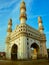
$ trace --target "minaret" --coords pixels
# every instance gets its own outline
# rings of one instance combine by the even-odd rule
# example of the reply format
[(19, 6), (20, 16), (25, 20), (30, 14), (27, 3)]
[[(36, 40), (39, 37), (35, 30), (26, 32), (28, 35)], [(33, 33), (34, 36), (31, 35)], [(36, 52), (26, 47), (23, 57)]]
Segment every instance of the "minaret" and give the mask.
[(20, 6), (20, 23), (26, 23), (27, 17), (26, 13), (26, 9), (25, 2), (23, 0)]
[(6, 53), (6, 57), (8, 60), (10, 55), (8, 54), (10, 54), (9, 51), (10, 40), (10, 36), (12, 31), (12, 19), (10, 19), (8, 23), (7, 35), (6, 40), (6, 48), (5, 49)]
[(40, 16), (39, 15), (38, 20), (39, 30), (42, 34), (44, 29), (44, 27), (43, 29), (42, 20)]
[(12, 31), (12, 19), (10, 19), (8, 23), (7, 35), (9, 35)]

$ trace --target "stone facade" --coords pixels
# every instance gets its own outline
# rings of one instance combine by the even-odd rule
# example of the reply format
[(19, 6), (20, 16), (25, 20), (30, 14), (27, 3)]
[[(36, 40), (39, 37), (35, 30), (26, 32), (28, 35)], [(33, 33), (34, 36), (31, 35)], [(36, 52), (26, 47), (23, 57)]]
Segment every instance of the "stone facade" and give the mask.
[[(47, 58), (48, 56), (47, 57), (46, 43), (46, 37), (44, 33), (43, 32), (43, 28), (40, 28), (41, 25), (42, 27), (42, 23), (40, 22), (39, 27), (40, 30), (37, 30), (33, 28), (26, 24), (27, 17), (25, 12), (26, 12), (25, 2), (22, 2), (20, 8), (20, 23), (17, 27), (16, 25), (16, 29), (13, 31), (12, 30), (11, 26), (12, 28), (12, 20), (10, 19), (8, 26), (7, 34), (6, 41), (6, 58), (9, 59), (13, 58), (14, 60), (19, 59), (32, 59), (43, 58)], [(39, 17), (40, 21), (42, 20), (40, 18)], [(42, 30), (42, 34), (41, 32)]]

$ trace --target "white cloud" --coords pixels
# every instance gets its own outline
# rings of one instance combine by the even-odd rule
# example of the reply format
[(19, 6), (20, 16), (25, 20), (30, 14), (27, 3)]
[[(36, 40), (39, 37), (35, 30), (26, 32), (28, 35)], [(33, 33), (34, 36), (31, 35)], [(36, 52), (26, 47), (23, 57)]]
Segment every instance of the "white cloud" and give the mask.
[(18, 12), (19, 8), (19, 4), (20, 3), (16, 4), (15, 8), (12, 10), (11, 14), (17, 12)]
[[(15, 12), (16, 14), (14, 15), (16, 15), (16, 19), (20, 18), (19, 17), (20, 10), (19, 12), (20, 8), (20, 3), (22, 0), (18, 2), (15, 7), (12, 11), (10, 15), (13, 15)], [(33, 2), (33, 0), (29, 1), (31, 0), (29, 0), (26, 2), (24, 3), (29, 3), (25, 6), (30, 6), (31, 2)], [(13, 16), (13, 17), (14, 17), (14, 16)]]
[(20, 10), (19, 12), (20, 8), (19, 10), (20, 6), (20, 0), (15, 6), (13, 10), (12, 11), (11, 10), (10, 17), (14, 18), (15, 21), (17, 19), (18, 21)]
[(7, 8), (11, 6), (12, 4), (16, 2), (16, 0), (12, 0), (11, 2), (0, 3), (0, 10), (3, 8)]
[(18, 1), (19, 0), (10, 0), (12, 1), (0, 3), (0, 16), (9, 12), (10, 12), (10, 9), (9, 9), (14, 3)]
[(34, 2), (34, 0), (26, 0), (26, 4), (29, 10), (27, 11), (31, 10), (32, 5)]

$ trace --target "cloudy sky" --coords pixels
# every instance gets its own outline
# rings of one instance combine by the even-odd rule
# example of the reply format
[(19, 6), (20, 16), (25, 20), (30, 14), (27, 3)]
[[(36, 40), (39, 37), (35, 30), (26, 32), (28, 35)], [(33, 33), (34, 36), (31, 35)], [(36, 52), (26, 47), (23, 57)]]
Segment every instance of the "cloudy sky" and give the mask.
[[(12, 19), (13, 23), (12, 21), (13, 25), (12, 28), (14, 30), (16, 26), (16, 25), (20, 23), (19, 17), (20, 11), (20, 4), (22, 0), (0, 0), (0, 51), (5, 51), (5, 41), (7, 32), (5, 31), (7, 31), (8, 21), (11, 17)], [(47, 48), (49, 48), (49, 0), (24, 0), (26, 4), (27, 12), (26, 10), (27, 15), (27, 19), (26, 23), (31, 26), (37, 29), (38, 29), (38, 16), (41, 16), (42, 18), (44, 28), (44, 32), (46, 35), (47, 42), (46, 43)]]

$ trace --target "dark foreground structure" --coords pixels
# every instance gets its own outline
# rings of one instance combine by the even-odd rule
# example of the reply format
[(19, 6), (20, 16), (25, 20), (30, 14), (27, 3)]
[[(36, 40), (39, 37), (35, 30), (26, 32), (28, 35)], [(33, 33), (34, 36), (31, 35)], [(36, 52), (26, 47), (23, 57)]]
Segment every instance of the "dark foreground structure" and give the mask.
[(6, 58), (6, 53), (4, 52), (0, 52), (0, 60), (5, 60)]

